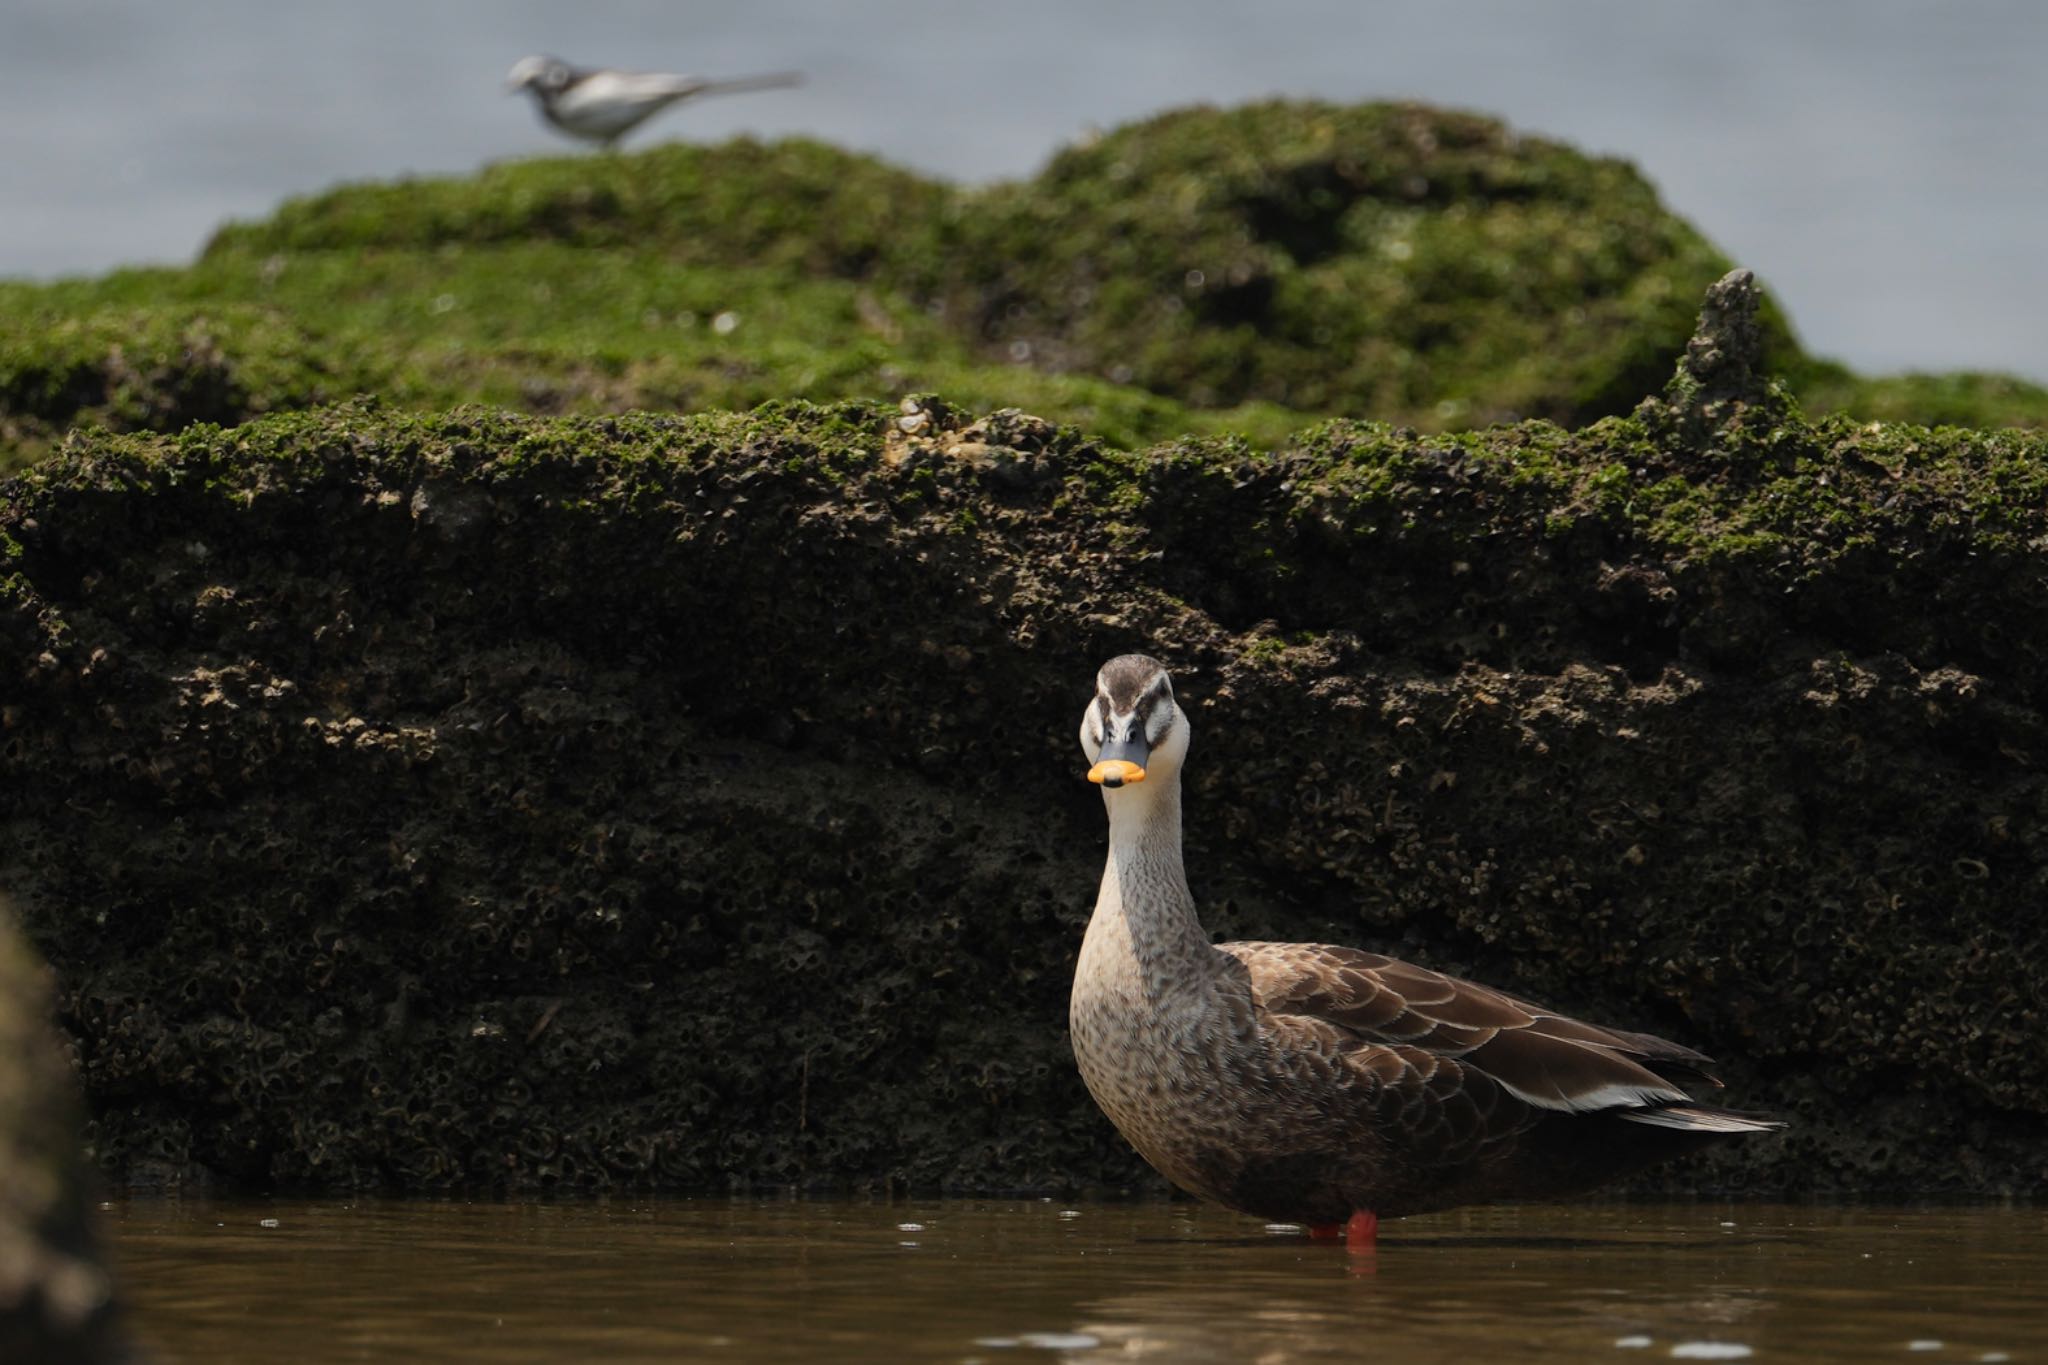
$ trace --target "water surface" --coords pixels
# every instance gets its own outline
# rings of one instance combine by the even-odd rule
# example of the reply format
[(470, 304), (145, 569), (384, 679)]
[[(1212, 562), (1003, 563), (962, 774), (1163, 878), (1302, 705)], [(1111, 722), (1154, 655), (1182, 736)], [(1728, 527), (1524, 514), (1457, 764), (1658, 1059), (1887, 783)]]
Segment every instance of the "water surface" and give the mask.
[(105, 1213), (138, 1334), (167, 1362), (408, 1360), (417, 1362), (722, 1361), (1240, 1362), (1725, 1359), (2027, 1360), (2048, 1357), (2048, 1211), (2026, 1208), (1901, 1208), (1615, 1203), (1480, 1210), (1388, 1223), (1377, 1252), (1363, 1257), (1234, 1215), (1188, 1205), (980, 1201), (833, 1202), (682, 1200), (525, 1204), (388, 1201), (262, 1203), (185, 1200), (110, 1204)]

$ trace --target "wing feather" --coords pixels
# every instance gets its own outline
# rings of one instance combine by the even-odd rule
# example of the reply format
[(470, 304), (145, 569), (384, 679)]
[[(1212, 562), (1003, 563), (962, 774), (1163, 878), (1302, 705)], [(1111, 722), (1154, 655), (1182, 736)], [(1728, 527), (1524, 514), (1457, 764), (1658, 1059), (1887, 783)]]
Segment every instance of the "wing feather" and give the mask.
[(1256, 1005), (1275, 1024), (1285, 1019), (1316, 1020), (1350, 1036), (1347, 1062), (1388, 1085), (1397, 1067), (1416, 1098), (1443, 1089), (1433, 1062), (1423, 1076), (1418, 1056), (1455, 1060), (1460, 1070), (1480, 1073), (1517, 1098), (1540, 1109), (1580, 1112), (1682, 1105), (1691, 1099), (1675, 1080), (1698, 1079), (1714, 1084), (1706, 1056), (1651, 1035), (1608, 1029), (1551, 1012), (1502, 992), (1382, 955), (1327, 945), (1252, 942), (1218, 945), (1246, 965)]

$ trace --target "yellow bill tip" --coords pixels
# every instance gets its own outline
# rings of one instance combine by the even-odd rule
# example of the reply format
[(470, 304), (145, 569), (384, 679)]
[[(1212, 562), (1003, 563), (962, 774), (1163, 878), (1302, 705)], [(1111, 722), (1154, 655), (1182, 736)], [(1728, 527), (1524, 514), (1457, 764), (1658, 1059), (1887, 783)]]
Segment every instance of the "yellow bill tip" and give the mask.
[(1113, 787), (1144, 781), (1147, 771), (1138, 764), (1122, 759), (1112, 759), (1096, 763), (1087, 774), (1088, 780), (1097, 784)]

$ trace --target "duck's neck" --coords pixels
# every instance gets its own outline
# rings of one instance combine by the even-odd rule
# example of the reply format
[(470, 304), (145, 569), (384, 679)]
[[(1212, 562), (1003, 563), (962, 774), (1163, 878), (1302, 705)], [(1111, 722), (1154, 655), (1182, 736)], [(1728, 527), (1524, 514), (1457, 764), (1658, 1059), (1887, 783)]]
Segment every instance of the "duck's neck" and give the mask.
[(1099, 948), (1130, 953), (1148, 995), (1157, 996), (1201, 987), (1213, 972), (1215, 953), (1198, 919), (1183, 867), (1180, 790), (1177, 778), (1106, 794), (1110, 828), (1107, 866), (1089, 937), (1104, 936)]

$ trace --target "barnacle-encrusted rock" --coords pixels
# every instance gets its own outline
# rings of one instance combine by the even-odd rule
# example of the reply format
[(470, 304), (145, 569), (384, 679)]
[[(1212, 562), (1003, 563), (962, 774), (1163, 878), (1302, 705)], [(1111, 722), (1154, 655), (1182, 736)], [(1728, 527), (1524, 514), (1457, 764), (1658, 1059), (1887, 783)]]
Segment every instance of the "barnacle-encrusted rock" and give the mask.
[(1797, 407), (1783, 386), (1766, 369), (1766, 337), (1761, 318), (1763, 296), (1750, 271), (1737, 268), (1707, 289), (1696, 328), (1660, 398), (1646, 398), (1637, 411), (1641, 420), (1679, 444), (1715, 453), (1744, 440), (1758, 445), (1798, 421)]
[(1616, 418), (1573, 433), (1540, 422), (1447, 438), (1334, 422), (1276, 451), (1194, 440), (1127, 454), (1013, 412), (978, 418), (928, 399), (674, 418), (530, 419), (468, 409), (426, 418), (361, 405), (170, 437), (92, 436), (5, 487), (0, 508), (0, 870), (59, 975), (61, 1023), (77, 1041), (99, 1159), (114, 1177), (291, 1187), (514, 1188), (856, 1183), (989, 1190), (1148, 1179), (1079, 1087), (1062, 1029), (1071, 962), (1100, 871), (1101, 812), (1071, 736), (1096, 665), (1130, 648), (1168, 659), (1206, 750), (1188, 799), (1190, 871), (1215, 930), (1380, 947), (1717, 1054), (1739, 1103), (1784, 1112), (1790, 1132), (1657, 1175), (1666, 1187), (2041, 1193), (2044, 1165), (2048, 700), (2048, 453), (2040, 437), (1786, 418), (1735, 467), (1674, 430)]

